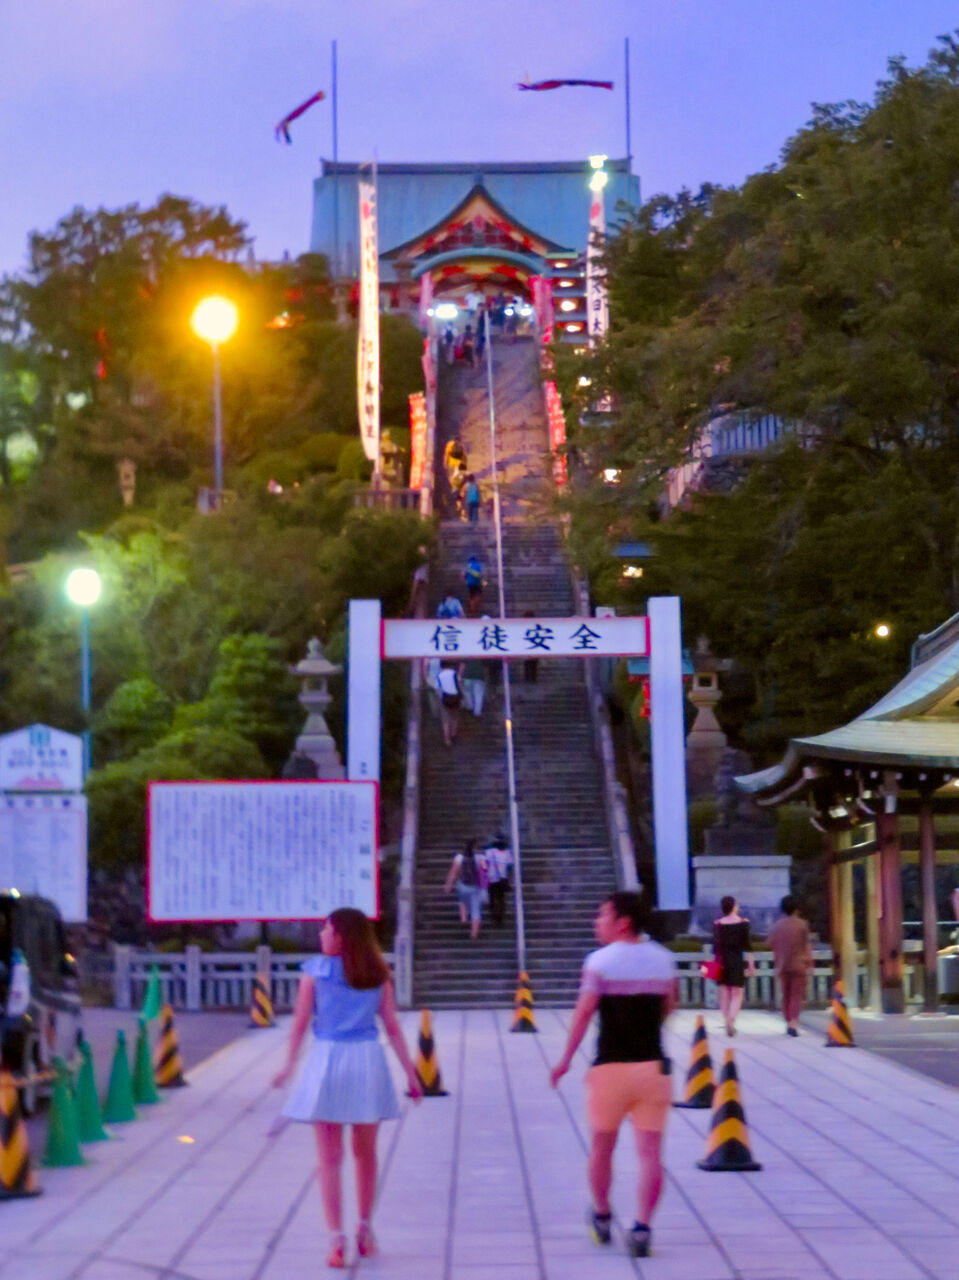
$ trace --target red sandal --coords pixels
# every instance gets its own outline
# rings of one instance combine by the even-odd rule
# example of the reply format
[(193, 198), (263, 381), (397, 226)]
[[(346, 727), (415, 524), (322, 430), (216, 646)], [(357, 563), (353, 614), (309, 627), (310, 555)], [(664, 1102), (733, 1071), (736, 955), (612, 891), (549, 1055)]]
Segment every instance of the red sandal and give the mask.
[(346, 1241), (345, 1232), (332, 1233), (331, 1246), (326, 1261), (327, 1268), (346, 1269)]
[(369, 1222), (361, 1220), (357, 1229), (357, 1249), (360, 1256), (367, 1258), (375, 1257), (378, 1252), (376, 1241)]

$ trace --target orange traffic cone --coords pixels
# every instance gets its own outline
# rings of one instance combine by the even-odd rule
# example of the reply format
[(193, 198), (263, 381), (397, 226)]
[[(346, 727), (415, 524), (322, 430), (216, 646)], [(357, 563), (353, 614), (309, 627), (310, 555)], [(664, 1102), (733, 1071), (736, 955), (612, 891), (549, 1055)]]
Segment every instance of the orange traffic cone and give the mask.
[(677, 1107), (696, 1109), (706, 1109), (712, 1106), (715, 1085), (704, 1017), (699, 1015), (696, 1022), (683, 1100), (673, 1103)]
[(834, 988), (834, 994), (831, 1004), (831, 1017), (827, 1030), (826, 1047), (855, 1047), (855, 1043), (852, 1028), (851, 1019), (844, 998), (844, 987), (842, 981), (836, 981)]
[(537, 1029), (535, 1025), (533, 1013), (533, 997), (528, 973), (524, 971), (519, 974), (517, 990), (514, 999), (514, 1014), (511, 1032), (536, 1033)]
[(250, 1026), (266, 1028), (274, 1025), (273, 1007), (270, 995), (270, 981), (268, 973), (257, 973), (253, 980), (253, 989), (250, 1013)]
[(704, 1158), (696, 1163), (704, 1171), (757, 1171), (762, 1167), (752, 1156), (744, 1113), (739, 1095), (738, 1079), (732, 1050), (726, 1050), (719, 1083), (715, 1091), (711, 1126)]
[(443, 1087), (432, 1031), (430, 1010), (421, 1011), (421, 1022), (415, 1068), (425, 1096), (447, 1096), (447, 1092)]
[(0, 1200), (30, 1197), (40, 1194), (30, 1163), (27, 1133), (20, 1110), (19, 1099), (13, 1075), (5, 1070), (0, 1073)]

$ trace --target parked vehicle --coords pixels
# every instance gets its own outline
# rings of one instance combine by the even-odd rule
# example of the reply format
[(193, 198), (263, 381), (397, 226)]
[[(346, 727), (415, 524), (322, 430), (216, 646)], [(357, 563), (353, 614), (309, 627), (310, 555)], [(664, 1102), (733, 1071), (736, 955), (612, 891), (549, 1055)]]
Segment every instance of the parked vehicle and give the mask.
[[(0, 892), (0, 1055), (3, 1065), (19, 1076), (29, 1076), (47, 1068), (56, 1054), (70, 1060), (76, 1051), (81, 1032), (81, 1003), (76, 962), (67, 949), (63, 924), (56, 905), (43, 897)], [(32, 1114), (50, 1091), (50, 1084), (33, 1082), (20, 1087), (21, 1106), (25, 1114)]]

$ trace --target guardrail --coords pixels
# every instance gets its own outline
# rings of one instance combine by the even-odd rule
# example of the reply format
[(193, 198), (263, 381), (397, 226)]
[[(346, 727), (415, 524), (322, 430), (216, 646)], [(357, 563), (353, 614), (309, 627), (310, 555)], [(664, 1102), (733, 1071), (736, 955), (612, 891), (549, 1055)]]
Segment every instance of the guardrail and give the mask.
[[(698, 952), (680, 952), (676, 956), (678, 970), (679, 1006), (686, 1008), (711, 1008), (717, 1005), (717, 984), (704, 978), (699, 967), (713, 955), (711, 949)], [(761, 952), (754, 955), (756, 975), (746, 979), (744, 1006), (756, 1008), (777, 1008), (780, 1000), (772, 956)], [(831, 999), (835, 975), (831, 950), (827, 948), (813, 948), (814, 965), (808, 975), (805, 1005), (827, 1007)], [(870, 998), (868, 965), (862, 963), (857, 966), (857, 991), (846, 995), (849, 1007), (867, 1007)], [(906, 1002), (920, 1001), (922, 997), (922, 966), (908, 964), (903, 968)]]
[[(301, 964), (314, 953), (274, 953), (268, 945), (249, 952), (204, 952), (197, 946), (189, 946), (181, 953), (152, 952), (117, 944), (112, 956), (112, 984), (115, 1008), (122, 1010), (136, 1009), (142, 1005), (153, 966), (159, 972), (162, 1000), (175, 1008), (191, 1011), (210, 1009), (247, 1008), (251, 1005), (253, 979), (259, 972), (269, 972), (273, 1006), (277, 1011), (291, 1008), (295, 1000)], [(385, 957), (390, 964), (394, 958), (391, 952)]]

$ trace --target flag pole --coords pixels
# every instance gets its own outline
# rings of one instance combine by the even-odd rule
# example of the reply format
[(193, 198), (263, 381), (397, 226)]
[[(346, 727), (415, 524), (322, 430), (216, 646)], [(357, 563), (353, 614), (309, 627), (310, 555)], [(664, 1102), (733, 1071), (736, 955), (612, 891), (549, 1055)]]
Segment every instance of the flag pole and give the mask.
[(632, 173), (631, 126), (630, 80), (629, 37), (627, 35), (624, 42), (625, 68), (625, 114), (626, 136), (626, 147), (628, 172)]
[(331, 51), (332, 109), (332, 139), (334, 174), (334, 261), (332, 273), (334, 283), (340, 272), (339, 209), (338, 137), (338, 97), (337, 74), (337, 40), (333, 38)]

